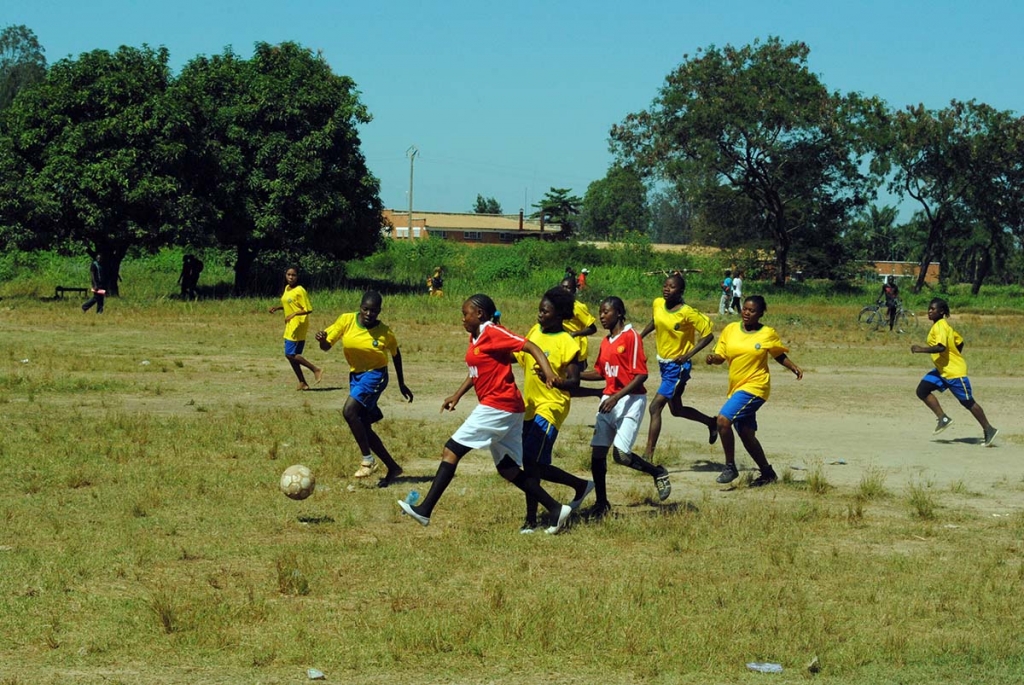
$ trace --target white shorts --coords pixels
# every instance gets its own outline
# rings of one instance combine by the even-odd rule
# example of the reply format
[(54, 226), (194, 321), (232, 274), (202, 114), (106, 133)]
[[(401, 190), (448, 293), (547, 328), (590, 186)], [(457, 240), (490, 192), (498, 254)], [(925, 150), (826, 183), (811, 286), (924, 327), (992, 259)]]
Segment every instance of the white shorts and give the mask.
[(452, 436), (452, 440), (471, 449), (481, 449), (489, 447), (496, 467), (505, 456), (509, 456), (522, 468), (523, 452), (522, 437), (524, 421), (524, 413), (514, 413), (497, 409), (479, 404)]
[(637, 394), (627, 396), (617, 402), (612, 411), (607, 413), (598, 412), (596, 419), (594, 434), (591, 443), (591, 447), (603, 447), (614, 446), (620, 453), (625, 454), (630, 452), (638, 434), (644, 415), (647, 400), (646, 395)]

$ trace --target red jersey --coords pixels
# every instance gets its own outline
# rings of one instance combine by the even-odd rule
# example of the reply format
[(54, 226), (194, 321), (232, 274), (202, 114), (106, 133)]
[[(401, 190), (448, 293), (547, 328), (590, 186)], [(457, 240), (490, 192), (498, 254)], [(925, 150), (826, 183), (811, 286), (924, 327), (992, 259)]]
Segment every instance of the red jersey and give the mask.
[(514, 413), (521, 413), (525, 411), (524, 401), (515, 381), (511, 366), (514, 361), (513, 353), (522, 351), (526, 343), (526, 339), (490, 322), (481, 323), (478, 338), (471, 338), (465, 358), (478, 400), (480, 404), (497, 409)]
[[(620, 333), (613, 338), (609, 336), (602, 338), (599, 352), (593, 368), (607, 381), (603, 394), (608, 395), (618, 392), (631, 382), (638, 375), (644, 375), (648, 373), (642, 339), (631, 325), (626, 325)], [(646, 394), (646, 390), (642, 385), (634, 394)]]

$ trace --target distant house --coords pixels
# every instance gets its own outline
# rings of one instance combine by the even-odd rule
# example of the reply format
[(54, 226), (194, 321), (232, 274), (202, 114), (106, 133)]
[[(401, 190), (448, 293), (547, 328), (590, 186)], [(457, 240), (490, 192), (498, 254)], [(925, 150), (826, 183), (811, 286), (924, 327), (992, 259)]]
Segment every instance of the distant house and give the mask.
[[(876, 261), (864, 263), (867, 269), (876, 273), (881, 281), (891, 275), (897, 278), (917, 278), (920, 272), (920, 265), (916, 262), (894, 261)], [(938, 284), (940, 275), (940, 264), (936, 262), (930, 262), (925, 273), (925, 284)]]
[(511, 244), (528, 237), (547, 239), (558, 238), (562, 226), (525, 219), (522, 212), (516, 215), (495, 215), (471, 213), (449, 213), (413, 211), (411, 224), (408, 210), (386, 209), (382, 211), (387, 224), (383, 230), (386, 235), (396, 240), (415, 240), (430, 237), (472, 244)]

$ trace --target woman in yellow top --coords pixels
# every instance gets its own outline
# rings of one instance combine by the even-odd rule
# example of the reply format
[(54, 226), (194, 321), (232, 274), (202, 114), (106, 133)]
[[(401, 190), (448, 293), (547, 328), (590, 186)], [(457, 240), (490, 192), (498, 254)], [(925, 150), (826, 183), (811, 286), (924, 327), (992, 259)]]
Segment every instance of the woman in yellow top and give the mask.
[(719, 483), (729, 483), (738, 477), (735, 459), (735, 446), (732, 426), (735, 425), (745, 449), (760, 469), (760, 475), (750, 483), (750, 487), (759, 487), (775, 482), (778, 476), (769, 463), (762, 447), (756, 436), (757, 425), (756, 413), (770, 395), (770, 376), (768, 361), (769, 355), (795, 374), (798, 380), (802, 379), (803, 371), (786, 356), (788, 351), (774, 329), (759, 323), (767, 307), (763, 296), (756, 295), (746, 298), (741, 309), (741, 321), (731, 323), (723, 330), (713, 353), (706, 357), (707, 364), (718, 365), (729, 362), (729, 395), (716, 420), (727, 466), (717, 479)]
[[(522, 391), (525, 408), (523, 431), (523, 468), (528, 477), (564, 485), (574, 489), (574, 500), (568, 505), (575, 511), (594, 488), (594, 483), (575, 476), (553, 465), (552, 450), (562, 425), (569, 413), (571, 402), (570, 390), (579, 387), (579, 343), (564, 328), (564, 322), (573, 316), (574, 297), (559, 286), (546, 292), (539, 304), (537, 322), (526, 335), (526, 340), (538, 346), (543, 352), (556, 376), (551, 387), (546, 383), (532, 356), (525, 352), (515, 353), (516, 360), (526, 370)], [(526, 493), (526, 520), (519, 533), (533, 533), (537, 526), (538, 499)]]
[(913, 345), (910, 352), (931, 354), (935, 367), (920, 381), (916, 394), (937, 417), (937, 423), (934, 433), (940, 433), (953, 422), (943, 411), (934, 393), (949, 389), (963, 407), (970, 411), (983, 429), (982, 446), (991, 446), (998, 432), (989, 422), (980, 404), (975, 401), (971, 384), (967, 374), (967, 366), (962, 354), (965, 339), (953, 329), (945, 319), (950, 313), (948, 303), (939, 297), (930, 302), (927, 315), (933, 323), (927, 338), (928, 346)]
[(577, 289), (577, 282), (575, 277), (566, 276), (560, 283), (560, 287), (573, 296), (573, 315), (564, 321), (564, 328), (578, 342), (580, 349), (579, 365), (581, 371), (586, 370), (588, 363), (588, 336), (595, 334), (597, 330), (595, 317), (590, 313), (586, 304), (576, 299)]
[(297, 390), (302, 391), (310, 389), (303, 375), (302, 366), (312, 371), (316, 384), (322, 380), (323, 370), (302, 357), (308, 326), (308, 316), (313, 311), (309, 297), (303, 286), (299, 284), (299, 272), (297, 268), (291, 267), (285, 271), (285, 285), (280, 305), (269, 308), (270, 313), (285, 310), (284, 348), (285, 356), (289, 362), (299, 382)]
[(362, 453), (362, 464), (354, 474), (354, 478), (367, 478), (379, 467), (374, 455), (386, 464), (387, 473), (378, 483), (378, 487), (387, 487), (399, 477), (403, 470), (392, 457), (373, 428), (373, 424), (382, 419), (383, 415), (378, 406), (379, 398), (389, 382), (388, 365), (389, 356), (395, 368), (401, 393), (409, 402), (413, 402), (413, 393), (405, 384), (402, 360), (396, 337), (387, 325), (379, 320), (383, 298), (377, 291), (367, 291), (363, 296), (358, 312), (342, 314), (330, 327), (314, 336), (322, 350), (328, 351), (340, 340), (350, 368), (350, 394), (345, 403), (342, 413)]
[(683, 297), (686, 285), (684, 277), (677, 272), (668, 276), (663, 284), (662, 297), (653, 300), (653, 319), (641, 332), (642, 339), (654, 331), (656, 336), (657, 359), (661, 376), (661, 383), (649, 408), (650, 420), (647, 445), (643, 457), (651, 462), (661, 431), (663, 408), (668, 405), (672, 415), (703, 424), (708, 429), (710, 445), (718, 440), (718, 431), (716, 419), (682, 403), (682, 395), (691, 376), (692, 359), (713, 341), (712, 326), (709, 318), (684, 302)]

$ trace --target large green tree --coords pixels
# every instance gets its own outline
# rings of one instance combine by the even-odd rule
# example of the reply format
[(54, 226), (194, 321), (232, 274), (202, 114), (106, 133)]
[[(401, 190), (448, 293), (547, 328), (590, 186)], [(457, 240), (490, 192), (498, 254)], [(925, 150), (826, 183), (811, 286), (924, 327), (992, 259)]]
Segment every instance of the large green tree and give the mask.
[(111, 275), (110, 289), (117, 294), (120, 263), (130, 248), (154, 250), (174, 241), (176, 206), (182, 199), (180, 182), (185, 146), (174, 136), (175, 104), (166, 97), (170, 76), (167, 51), (123, 47), (114, 53), (98, 50), (52, 64), (43, 82), (21, 93), (0, 117), (0, 145), (9, 157), (0, 170), (0, 195), (15, 193), (18, 201), (1, 203), (0, 229), (6, 240), (24, 249), (44, 248), (103, 255)]
[(871, 189), (859, 168), (860, 124), (871, 120), (878, 103), (829, 92), (807, 65), (808, 48), (803, 42), (785, 43), (775, 37), (740, 48), (712, 46), (685, 60), (668, 76), (650, 110), (630, 115), (611, 130), (612, 146), (620, 159), (648, 173), (678, 183), (694, 178), (706, 178), (702, 192), (717, 192), (723, 186), (739, 193), (751, 204), (765, 234), (771, 238), (775, 253), (774, 280), (779, 284), (785, 283), (791, 249), (796, 240), (816, 248), (823, 236), (833, 240), (846, 213), (863, 204)]
[(252, 59), (242, 60), (229, 50), (218, 56), (196, 58), (181, 71), (174, 93), (185, 104), (194, 127), (194, 192), (199, 201), (196, 211), (221, 244), (235, 249), (235, 291), (251, 288), (250, 270), (256, 258), (265, 251), (284, 251), (295, 257), (319, 253), (340, 259), (357, 258), (373, 252), (382, 244), (382, 215), (378, 181), (366, 167), (357, 127), (372, 120), (350, 78), (334, 74), (322, 56), (292, 42), (276, 45), (257, 43)]
[(996, 256), (1008, 249), (1010, 236), (1021, 237), (1024, 225), (1024, 120), (1008, 111), (999, 111), (983, 103), (953, 101), (948, 107), (932, 111), (919, 104), (889, 113), (873, 163), (873, 170), (890, 178), (889, 189), (901, 197), (913, 200), (918, 205), (920, 222), (927, 229), (918, 257), (921, 267), (916, 289), (923, 287), (926, 265), (937, 260), (947, 268), (951, 256), (972, 255), (971, 279), (976, 293), (991, 270)]
[(589, 238), (604, 239), (621, 239), (630, 233), (647, 234), (649, 215), (647, 203), (647, 190), (639, 173), (633, 168), (615, 165), (610, 168), (605, 177), (590, 184), (583, 199), (580, 218), (581, 232)]
[(0, 32), (0, 110), (7, 108), (13, 101), (19, 91), (43, 81), (45, 77), (47, 65), (43, 48), (32, 30), (23, 25), (9, 25)]
[(545, 223), (552, 223), (561, 225), (560, 238), (567, 239), (573, 236), (582, 205), (582, 198), (570, 194), (572, 189), (551, 187), (545, 194), (539, 203), (532, 205), (538, 210), (532, 214), (530, 218), (542, 218)]

